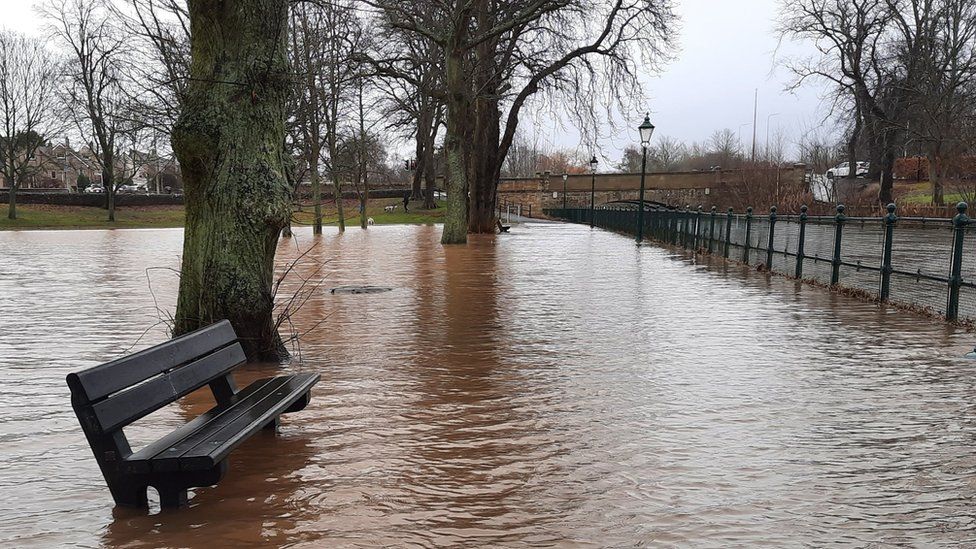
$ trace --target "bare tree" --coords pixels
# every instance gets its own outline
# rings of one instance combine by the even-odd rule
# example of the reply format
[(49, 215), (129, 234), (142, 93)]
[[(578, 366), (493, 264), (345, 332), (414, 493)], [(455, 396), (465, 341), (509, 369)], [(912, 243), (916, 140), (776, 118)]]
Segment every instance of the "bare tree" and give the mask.
[(60, 127), (56, 109), (56, 90), (58, 83), (57, 64), (52, 54), (39, 39), (31, 38), (9, 31), (0, 31), (0, 118), (3, 133), (0, 137), (0, 168), (9, 188), (8, 219), (16, 219), (16, 194), (21, 184), (38, 165), (33, 160), (37, 152)]
[[(442, 238), (443, 243), (464, 243), (468, 232), (493, 232), (498, 179), (506, 155), (514, 140), (522, 108), (540, 91), (563, 92), (575, 99), (576, 111), (582, 119), (593, 114), (591, 103), (579, 98), (589, 92), (608, 89), (619, 91), (622, 96), (635, 89), (637, 61), (653, 67), (663, 54), (673, 16), (669, 0), (650, 0), (637, 3), (618, 1), (592, 3), (560, 0), (507, 1), (491, 0), (436, 2), (405, 0), (367, 0), (391, 31), (411, 33), (428, 38), (442, 51), (444, 62), (444, 84), (441, 96), (447, 105), (445, 147), (447, 161), (448, 213)], [(394, 61), (387, 71), (409, 79)], [(396, 60), (396, 52), (385, 52), (384, 58)]]
[(86, 138), (101, 170), (109, 222), (115, 222), (115, 195), (125, 178), (119, 176), (124, 154), (134, 147), (145, 124), (137, 118), (126, 89), (127, 84), (123, 68), (126, 38), (110, 21), (110, 13), (102, 2), (82, 0), (52, 0), (42, 8), (53, 34), (68, 52), (65, 70), (67, 80), (64, 91), (65, 115)]
[(911, 119), (907, 127), (908, 138), (921, 144), (927, 154), (933, 204), (944, 205), (944, 179), (967, 151), (966, 133), (976, 116), (974, 105), (976, 101), (976, 0), (902, 0), (900, 9), (894, 10), (894, 17), (905, 41), (918, 43), (917, 47), (902, 47), (901, 51), (906, 55), (915, 54), (919, 59), (902, 61), (917, 64), (916, 77), (906, 83), (911, 89)]
[(338, 213), (339, 232), (345, 231), (345, 214), (342, 201), (343, 189), (342, 173), (348, 172), (348, 166), (342, 166), (340, 146), (346, 133), (355, 133), (356, 129), (354, 124), (357, 101), (358, 80), (362, 75), (362, 67), (359, 60), (367, 46), (366, 36), (353, 4), (348, 0), (325, 3), (302, 3), (294, 6), (292, 12), (292, 56), (299, 85), (297, 116), (305, 159), (309, 168), (316, 214), (315, 231), (321, 234), (321, 197), (319, 187), (320, 164), (324, 164), (325, 171), (331, 176)]
[(620, 162), (617, 165), (618, 170), (624, 173), (639, 173), (642, 167), (643, 151), (636, 146), (628, 145), (623, 151), (623, 155)]
[(736, 133), (729, 128), (721, 129), (713, 132), (709, 139), (709, 151), (715, 158), (719, 166), (726, 168), (730, 168), (739, 163), (742, 155), (742, 146)]
[[(857, 146), (863, 130), (868, 132), (867, 140), (873, 151), (871, 155), (873, 175), (883, 169), (881, 162), (892, 148), (890, 115), (887, 111), (886, 90), (889, 77), (888, 66), (881, 47), (888, 32), (891, 19), (886, 0), (784, 0), (780, 28), (783, 36), (812, 41), (820, 56), (789, 61), (788, 66), (797, 77), (794, 86), (799, 86), (811, 78), (826, 80), (834, 85), (834, 105), (837, 110), (848, 113), (852, 121), (847, 148), (847, 159), (851, 166), (857, 166)], [(883, 183), (879, 200), (890, 200), (891, 181), (889, 168), (887, 185)]]
[(125, 62), (122, 66), (129, 84), (125, 89), (130, 95), (132, 107), (140, 121), (149, 126), (156, 134), (169, 135), (180, 111), (188, 80), (190, 56), (190, 32), (189, 17), (186, 0), (112, 0), (109, 4), (111, 16), (127, 39)]
[(532, 142), (529, 141), (522, 132), (518, 132), (506, 157), (502, 172), (506, 177), (532, 177), (535, 173), (539, 171), (539, 158), (542, 153), (537, 140)]
[[(444, 122), (443, 79), (443, 59), (441, 49), (427, 37), (421, 35), (402, 33), (387, 33), (388, 38), (399, 42), (397, 48), (399, 55), (397, 70), (409, 78), (391, 77), (387, 71), (379, 71), (384, 77), (373, 80), (384, 99), (387, 127), (410, 130), (405, 133), (415, 141), (415, 163), (412, 174), (412, 199), (423, 199), (426, 210), (434, 208), (434, 181), (436, 176), (435, 153), (437, 137)], [(426, 192), (421, 191), (425, 182)]]
[(682, 142), (674, 138), (667, 136), (661, 136), (653, 146), (649, 147), (648, 154), (648, 159), (649, 169), (654, 171), (667, 172), (675, 171), (685, 159), (687, 155), (686, 147)]

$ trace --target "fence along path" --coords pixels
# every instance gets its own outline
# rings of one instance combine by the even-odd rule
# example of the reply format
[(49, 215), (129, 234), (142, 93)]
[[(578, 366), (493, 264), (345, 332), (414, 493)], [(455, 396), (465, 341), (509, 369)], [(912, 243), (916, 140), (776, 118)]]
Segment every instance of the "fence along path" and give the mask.
[[(809, 216), (805, 206), (796, 214), (783, 214), (774, 208), (760, 214), (749, 208), (744, 212), (692, 209), (654, 209), (645, 211), (643, 232), (646, 238), (702, 253), (710, 253), (789, 276), (818, 283), (856, 290), (868, 297), (944, 316), (948, 320), (976, 320), (976, 220), (967, 216), (968, 204), (960, 202), (954, 218), (897, 217), (895, 204), (889, 205), (884, 217), (847, 217), (843, 205), (839, 205), (835, 216)], [(638, 217), (636, 208), (606, 207), (592, 211), (594, 226), (635, 235)], [(591, 223), (589, 208), (547, 209), (546, 215), (576, 223)]]

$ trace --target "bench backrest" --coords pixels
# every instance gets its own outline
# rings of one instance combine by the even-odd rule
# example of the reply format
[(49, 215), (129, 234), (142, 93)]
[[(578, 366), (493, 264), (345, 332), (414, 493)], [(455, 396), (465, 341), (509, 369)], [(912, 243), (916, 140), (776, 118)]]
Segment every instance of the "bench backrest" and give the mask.
[(84, 429), (92, 434), (108, 434), (118, 430), (229, 373), (235, 367), (245, 361), (246, 357), (230, 323), (225, 320), (126, 357), (67, 376), (73, 404), (79, 414)]

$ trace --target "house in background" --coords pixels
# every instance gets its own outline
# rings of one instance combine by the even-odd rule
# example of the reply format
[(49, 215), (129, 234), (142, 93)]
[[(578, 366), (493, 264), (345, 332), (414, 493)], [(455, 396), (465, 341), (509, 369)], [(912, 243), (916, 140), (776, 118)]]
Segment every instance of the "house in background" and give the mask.
[[(66, 139), (66, 142), (40, 147), (31, 160), (29, 172), (19, 189), (23, 190), (61, 190), (65, 192), (78, 192), (78, 183), (79, 177), (87, 178), (91, 185), (102, 187), (102, 175), (100, 166), (93, 151), (87, 145), (75, 150)], [(131, 150), (117, 160), (116, 173), (125, 178), (117, 184), (143, 185), (148, 192), (161, 194), (182, 192), (182, 179), (178, 163), (173, 155), (159, 155), (155, 151), (145, 152)], [(9, 185), (4, 176), (0, 174), (0, 188), (7, 189)]]

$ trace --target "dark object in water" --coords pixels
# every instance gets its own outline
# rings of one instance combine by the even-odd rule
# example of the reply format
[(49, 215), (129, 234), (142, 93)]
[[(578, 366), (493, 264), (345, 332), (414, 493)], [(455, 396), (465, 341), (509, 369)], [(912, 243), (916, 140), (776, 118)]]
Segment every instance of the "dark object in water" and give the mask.
[(343, 286), (332, 288), (329, 293), (336, 294), (369, 294), (382, 293), (392, 291), (393, 288), (387, 287), (364, 285), (366, 286)]

